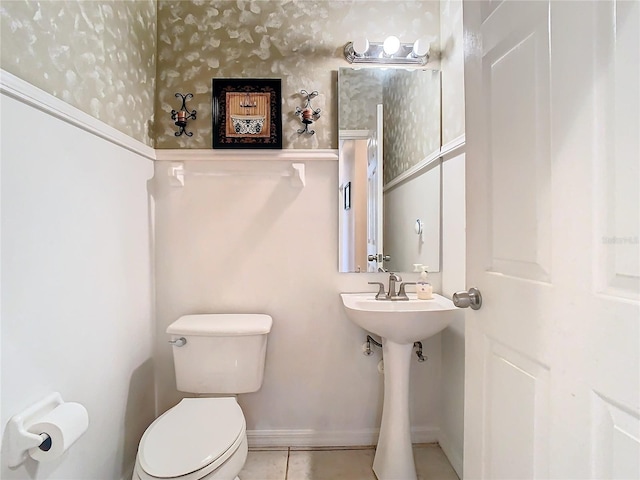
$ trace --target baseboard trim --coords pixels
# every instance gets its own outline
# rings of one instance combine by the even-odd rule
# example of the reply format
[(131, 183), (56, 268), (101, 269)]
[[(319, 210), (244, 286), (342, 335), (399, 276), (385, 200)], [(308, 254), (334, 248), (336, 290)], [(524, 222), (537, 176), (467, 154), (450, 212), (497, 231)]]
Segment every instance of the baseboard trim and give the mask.
[(129, 466), (124, 472), (122, 476), (121, 475), (120, 480), (130, 480), (132, 479), (135, 466), (135, 462)]
[(440, 431), (439, 436), (438, 442), (442, 450), (452, 466), (459, 478), (463, 479), (463, 455), (461, 450), (454, 447), (454, 446), (450, 440), (444, 432)]
[[(373, 446), (378, 442), (379, 428), (343, 431), (331, 431), (307, 429), (289, 430), (251, 430), (247, 431), (249, 446), (253, 448), (268, 447), (325, 447), (364, 446)], [(438, 441), (440, 431), (438, 427), (415, 427), (411, 429), (412, 443), (434, 443)]]

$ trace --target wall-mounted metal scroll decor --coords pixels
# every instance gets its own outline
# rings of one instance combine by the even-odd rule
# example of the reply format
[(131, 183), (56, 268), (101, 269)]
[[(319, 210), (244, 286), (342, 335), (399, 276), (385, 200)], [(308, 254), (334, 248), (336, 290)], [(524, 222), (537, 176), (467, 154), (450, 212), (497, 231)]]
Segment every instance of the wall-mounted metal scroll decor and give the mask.
[(185, 95), (176, 92), (175, 97), (182, 99), (182, 105), (179, 111), (173, 110), (171, 112), (171, 118), (180, 129), (176, 132), (175, 131), (175, 136), (181, 136), (183, 133), (190, 137), (194, 134), (185, 130), (187, 123), (187, 121), (191, 119), (196, 120), (196, 110), (190, 111), (186, 108), (186, 100), (193, 98), (193, 94), (189, 93)]
[(315, 130), (309, 129), (309, 126), (320, 117), (321, 109), (313, 109), (311, 105), (311, 100), (317, 96), (318, 96), (318, 91), (314, 91), (309, 93), (305, 90), (301, 90), (301, 94), (307, 98), (303, 107), (296, 107), (295, 115), (300, 116), (301, 120), (304, 125), (304, 128), (298, 129), (296, 133), (300, 134), (307, 133), (311, 135), (315, 134)]

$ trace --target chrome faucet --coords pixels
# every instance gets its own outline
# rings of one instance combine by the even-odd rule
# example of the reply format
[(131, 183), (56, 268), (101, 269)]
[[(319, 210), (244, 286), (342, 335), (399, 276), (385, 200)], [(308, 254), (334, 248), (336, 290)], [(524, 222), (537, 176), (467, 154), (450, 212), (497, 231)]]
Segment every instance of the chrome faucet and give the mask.
[(402, 282), (402, 280), (401, 276), (393, 272), (389, 274), (388, 296), (392, 299), (394, 299), (394, 297), (397, 297), (395, 284), (397, 283), (395, 282)]
[[(381, 282), (368, 282), (368, 284), (374, 284), (379, 286), (379, 290), (375, 297), (375, 300), (408, 301), (409, 299), (405, 291), (405, 286), (415, 284), (415, 282), (403, 282), (401, 276), (395, 273), (390, 273), (389, 278), (389, 289), (387, 294), (384, 290), (384, 284)], [(401, 282), (398, 292), (396, 294), (396, 282)]]

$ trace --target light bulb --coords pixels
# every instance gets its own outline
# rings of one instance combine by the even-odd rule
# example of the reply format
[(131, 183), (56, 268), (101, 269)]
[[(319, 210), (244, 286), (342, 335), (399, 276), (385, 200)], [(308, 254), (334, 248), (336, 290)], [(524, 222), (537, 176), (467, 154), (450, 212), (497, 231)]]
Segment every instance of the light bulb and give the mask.
[(361, 38), (357, 38), (352, 42), (354, 53), (358, 55), (362, 55), (368, 51), (369, 47), (369, 42), (367, 38), (365, 37), (359, 37)]
[(413, 47), (412, 54), (417, 57), (423, 57), (429, 53), (430, 47), (430, 42), (423, 38), (414, 41)]
[(383, 50), (386, 55), (392, 55), (398, 51), (400, 47), (400, 41), (397, 37), (393, 36), (388, 36), (384, 41), (383, 46)]

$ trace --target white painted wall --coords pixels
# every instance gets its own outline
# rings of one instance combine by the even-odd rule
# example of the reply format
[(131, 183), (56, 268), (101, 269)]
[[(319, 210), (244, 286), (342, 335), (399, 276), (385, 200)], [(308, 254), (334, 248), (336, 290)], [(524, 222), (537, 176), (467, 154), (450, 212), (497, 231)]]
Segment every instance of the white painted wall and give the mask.
[[(177, 402), (171, 358), (164, 329), (182, 313), (259, 311), (273, 314), (275, 325), (269, 341), (265, 382), (261, 392), (240, 396), (254, 444), (325, 444), (374, 443), (382, 405), (382, 379), (376, 368), (381, 352), (366, 358), (360, 350), (366, 333), (346, 320), (338, 292), (372, 290), (365, 282), (386, 279), (384, 274), (337, 274), (337, 162), (307, 162), (307, 187), (299, 191), (271, 177), (189, 178), (182, 190), (168, 187), (167, 162), (157, 162), (152, 199), (148, 198), (145, 183), (153, 166), (139, 155), (3, 96), (2, 121), (2, 396), (2, 426), (15, 413), (54, 390), (87, 406), (92, 421), (89, 431), (60, 462), (44, 467), (32, 463), (12, 472), (2, 465), (1, 478), (115, 478), (125, 475), (141, 433), (155, 416)], [(445, 450), (454, 463), (458, 440), (457, 403), (463, 400), (449, 374), (456, 364), (445, 364), (441, 382), (441, 339), (437, 336), (424, 344), (429, 362), (412, 364), (412, 420), (416, 442), (450, 438), (454, 448)], [(158, 322), (153, 325), (150, 211), (157, 200)], [(430, 275), (435, 290), (449, 294), (458, 288), (457, 270), (443, 260), (448, 286), (443, 290), (440, 274)], [(445, 343), (451, 329), (443, 334), (444, 359), (459, 359), (462, 352)], [(187, 170), (218, 169), (219, 164), (187, 161)], [(460, 228), (460, 223), (443, 227), (443, 236)], [(237, 162), (241, 169), (256, 170), (254, 162)], [(156, 407), (153, 396), (153, 376), (157, 381)], [(464, 177), (452, 170), (454, 184)], [(443, 90), (449, 84), (443, 75)]]
[[(442, 408), (440, 418), (440, 433), (439, 442), (458, 474), (462, 478), (464, 427), (464, 370), (465, 349), (464, 316), (460, 316), (441, 334), (442, 348), (442, 371), (441, 394)], [(442, 233), (443, 248), (442, 293), (449, 298), (456, 292), (467, 288), (465, 281), (465, 260), (466, 256), (465, 231), (465, 155), (463, 153), (450, 158), (446, 157), (442, 165), (443, 184), (442, 209)]]
[[(411, 271), (414, 264), (420, 264), (428, 266), (428, 272), (440, 272), (440, 243), (441, 235), (440, 228), (441, 206), (440, 198), (441, 170), (440, 165), (437, 160), (419, 174), (406, 181), (385, 190), (384, 195), (384, 251), (391, 254), (391, 259), (387, 267), (392, 271)], [(416, 222), (419, 218), (423, 223), (423, 233), (419, 236), (415, 231)], [(406, 281), (416, 281), (419, 275), (415, 274), (410, 278), (405, 278)]]
[(444, 157), (442, 165), (442, 215), (443, 265), (447, 265), (442, 272), (442, 293), (450, 297), (457, 291), (464, 289), (465, 285), (465, 258), (466, 254), (465, 233), (465, 153), (459, 153)]
[[(449, 297), (455, 292), (472, 286), (466, 285), (465, 264), (466, 255), (465, 234), (466, 217), (465, 198), (465, 157), (463, 149), (444, 157), (442, 167), (442, 293)], [(465, 133), (464, 88), (464, 65), (462, 7), (462, 0), (442, 0), (440, 4), (442, 95), (442, 142), (445, 147), (459, 141)], [(464, 425), (464, 398), (465, 352), (464, 319), (460, 318), (442, 333), (442, 367), (441, 400), (443, 406), (440, 418), (440, 445), (458, 474), (462, 478)]]
[[(118, 479), (127, 474), (141, 434), (154, 416), (152, 344), (154, 335), (153, 324), (150, 211), (146, 183), (153, 171), (151, 160), (14, 99), (2, 93), (1, 98), (2, 237), (1, 344), (2, 361), (1, 420), (3, 431), (9, 418), (55, 390), (66, 400), (80, 402), (89, 410), (90, 428), (64, 456), (53, 463), (39, 464), (30, 459), (18, 469), (7, 468), (4, 449), (0, 477), (4, 479)], [(78, 112), (44, 93), (61, 112)]]
[[(238, 396), (247, 420), (251, 443), (266, 445), (339, 445), (375, 443), (381, 415), (383, 377), (376, 372), (381, 351), (368, 358), (361, 351), (367, 333), (350, 322), (345, 315), (339, 295), (343, 291), (375, 291), (366, 281), (384, 281), (386, 274), (338, 274), (338, 165), (336, 160), (306, 161), (306, 188), (291, 187), (288, 179), (275, 176), (287, 168), (287, 161), (185, 161), (185, 187), (170, 187), (167, 173), (170, 161), (157, 161), (154, 194), (157, 216), (157, 333), (156, 354), (159, 414), (176, 403), (181, 396), (176, 390), (171, 354), (165, 331), (169, 324), (184, 314), (210, 312), (256, 312), (270, 314), (275, 321), (268, 342), (264, 383), (260, 392)], [(411, 415), (417, 441), (436, 441), (439, 418), (440, 340), (436, 338), (424, 343), (429, 362), (412, 364)], [(195, 173), (218, 173), (230, 169), (237, 172), (232, 176), (194, 176)], [(179, 160), (188, 154), (177, 151), (171, 160)], [(432, 278), (436, 288), (440, 288), (439, 274)]]

